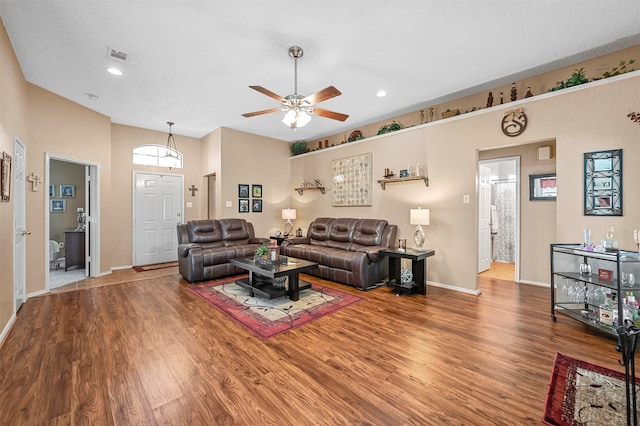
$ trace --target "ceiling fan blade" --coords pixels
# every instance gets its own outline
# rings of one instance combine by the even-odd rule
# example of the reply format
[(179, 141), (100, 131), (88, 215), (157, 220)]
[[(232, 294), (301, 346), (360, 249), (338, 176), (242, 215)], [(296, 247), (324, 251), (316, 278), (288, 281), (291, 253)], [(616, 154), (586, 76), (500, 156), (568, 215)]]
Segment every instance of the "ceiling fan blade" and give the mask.
[(327, 118), (328, 118), (344, 122), (349, 116), (345, 114), (340, 113), (324, 109), (314, 107), (313, 110), (313, 114)]
[(307, 102), (311, 105), (316, 104), (328, 99), (341, 95), (341, 93), (338, 89), (333, 86), (328, 87), (308, 96), (303, 99), (303, 102)]
[(242, 114), (242, 116), (247, 117), (247, 118), (255, 116), (260, 115), (277, 112), (281, 111), (281, 108), (274, 108), (270, 109), (258, 111)]
[(278, 101), (283, 103), (286, 102), (286, 99), (265, 88), (261, 86), (248, 86), (251, 88)]

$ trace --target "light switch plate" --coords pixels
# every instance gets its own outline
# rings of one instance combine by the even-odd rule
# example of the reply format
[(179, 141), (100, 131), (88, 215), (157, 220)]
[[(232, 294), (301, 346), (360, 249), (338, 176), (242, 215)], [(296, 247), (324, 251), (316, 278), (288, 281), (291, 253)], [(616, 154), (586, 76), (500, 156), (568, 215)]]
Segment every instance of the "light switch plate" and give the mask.
[(232, 201), (226, 201), (226, 207), (232, 207)]
[(470, 202), (470, 195), (466, 194), (464, 195), (463, 196), (463, 204), (469, 204)]
[(191, 202), (186, 202), (186, 207), (189, 208), (193, 207), (193, 203)]

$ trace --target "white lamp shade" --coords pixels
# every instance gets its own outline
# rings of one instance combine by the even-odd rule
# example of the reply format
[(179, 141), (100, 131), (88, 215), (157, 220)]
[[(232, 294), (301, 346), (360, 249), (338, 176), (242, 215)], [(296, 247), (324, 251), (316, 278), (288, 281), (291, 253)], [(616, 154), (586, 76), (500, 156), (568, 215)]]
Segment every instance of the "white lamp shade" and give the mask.
[(296, 209), (292, 209), (288, 208), (286, 209), (282, 209), (282, 219), (285, 220), (295, 220), (296, 218)]
[(303, 127), (310, 121), (311, 117), (308, 113), (302, 110), (297, 111), (292, 109), (287, 112), (282, 120), (283, 123), (291, 127), (293, 124), (295, 128)]
[(429, 209), (417, 208), (419, 209), (410, 209), (410, 225), (429, 225), (430, 220), (430, 216)]

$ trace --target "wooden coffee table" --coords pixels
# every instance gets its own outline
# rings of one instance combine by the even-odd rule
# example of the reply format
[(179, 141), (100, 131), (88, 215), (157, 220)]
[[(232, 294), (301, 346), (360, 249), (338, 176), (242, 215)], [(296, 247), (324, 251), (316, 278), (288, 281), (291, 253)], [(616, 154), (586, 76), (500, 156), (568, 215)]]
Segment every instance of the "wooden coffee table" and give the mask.
[[(312, 287), (310, 283), (304, 281), (300, 281), (299, 274), (305, 271), (317, 268), (317, 263), (291, 257), (287, 257), (281, 256), (282, 263), (273, 264), (255, 261), (253, 257), (249, 258), (243, 258), (231, 259), (230, 262), (233, 266), (249, 271), (249, 277), (244, 279), (236, 280), (236, 284), (248, 289), (251, 296), (256, 295), (270, 299), (284, 296), (288, 296), (290, 300), (296, 301), (299, 300), (299, 291)], [(274, 286), (274, 280), (281, 277), (288, 277), (288, 289), (284, 287)]]

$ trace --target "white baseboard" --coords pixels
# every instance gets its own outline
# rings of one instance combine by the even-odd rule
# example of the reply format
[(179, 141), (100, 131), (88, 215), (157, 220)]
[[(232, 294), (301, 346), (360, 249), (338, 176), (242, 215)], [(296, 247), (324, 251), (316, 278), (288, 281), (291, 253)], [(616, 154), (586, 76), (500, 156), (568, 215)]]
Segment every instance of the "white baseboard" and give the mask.
[(534, 281), (526, 280), (521, 280), (516, 283), (518, 283), (532, 285), (549, 288), (551, 284), (547, 283)]
[(4, 328), (2, 332), (2, 334), (0, 334), (0, 346), (1, 348), (4, 342), (4, 341), (16, 320), (16, 316), (15, 313), (14, 313)]
[(112, 266), (111, 271), (118, 270), (129, 269), (133, 268), (133, 265), (123, 265), (125, 266), (121, 266), (113, 267)]
[(429, 281), (428, 280), (427, 285), (446, 289), (467, 294), (475, 295), (477, 296), (481, 294), (481, 291), (478, 289), (475, 290), (441, 283), (433, 282), (434, 281)]
[(27, 299), (30, 298), (35, 297), (49, 293), (49, 291), (47, 290), (41, 290), (36, 292), (30, 293), (27, 294)]

